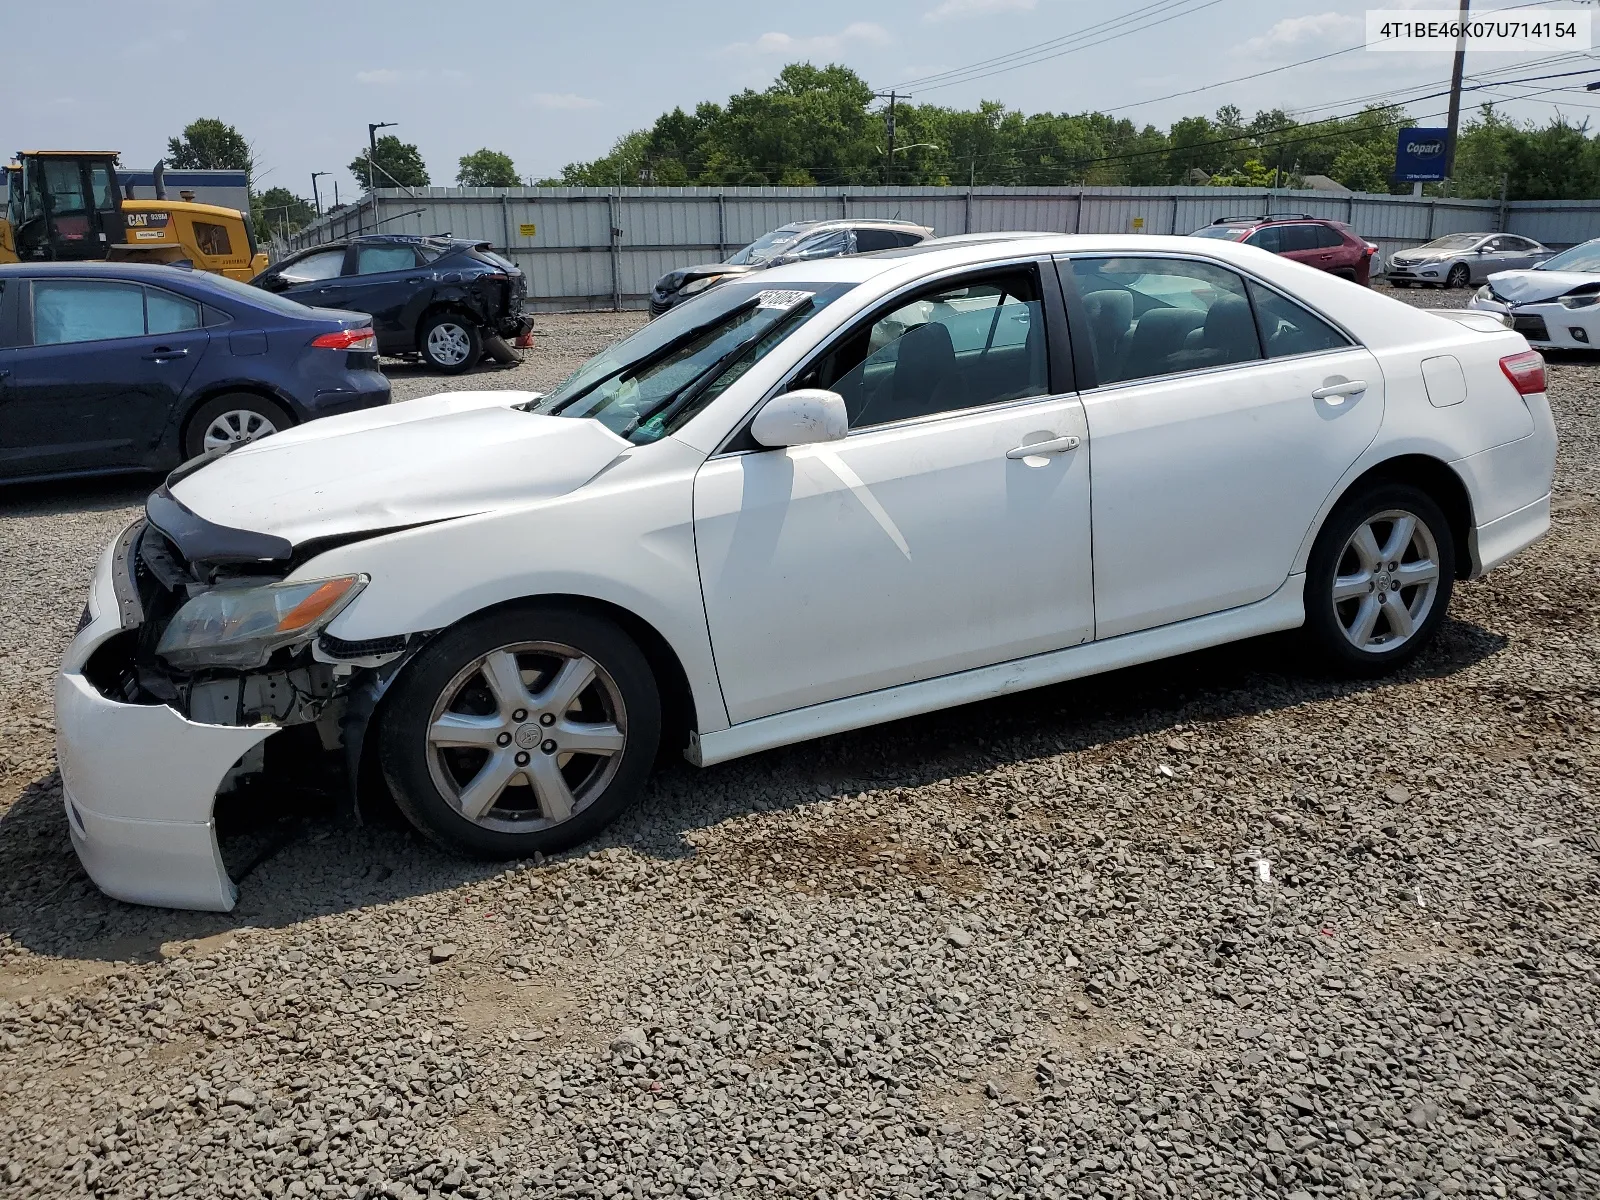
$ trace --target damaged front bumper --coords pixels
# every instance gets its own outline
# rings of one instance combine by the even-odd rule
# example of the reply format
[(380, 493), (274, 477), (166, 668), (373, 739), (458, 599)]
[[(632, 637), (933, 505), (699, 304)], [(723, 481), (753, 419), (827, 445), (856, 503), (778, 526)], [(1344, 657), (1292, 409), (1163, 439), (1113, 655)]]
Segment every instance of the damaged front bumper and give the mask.
[(280, 730), (278, 725), (223, 726), (193, 722), (165, 704), (124, 703), (105, 696), (83, 672), (96, 650), (141, 622), (142, 608), (132, 577), (140, 521), (110, 545), (99, 562), (90, 591), (86, 621), (69, 647), (55, 684), (57, 753), (71, 838), (84, 869), (101, 890), (118, 899), (141, 904), (218, 911), (231, 910), (238, 894), (221, 861), (213, 813), (216, 793), (234, 764)]
[[(228, 911), (238, 896), (219, 851), (215, 813), (217, 796), (262, 775), (268, 739), (289, 730), (278, 749), (299, 768), (343, 749), (345, 778), (352, 778), (366, 724), (383, 686), (403, 659), (406, 639), (389, 639), (398, 645), (357, 643), (286, 648), (257, 670), (174, 671), (152, 653), (162, 628), (189, 589), (207, 586), (194, 578), (173, 591), (173, 573), (190, 568), (164, 533), (140, 520), (111, 543), (97, 566), (80, 629), (67, 651), (55, 684), (57, 752), (72, 843), (86, 871), (101, 890), (120, 900), (156, 906)], [(355, 726), (346, 721), (354, 699)]]

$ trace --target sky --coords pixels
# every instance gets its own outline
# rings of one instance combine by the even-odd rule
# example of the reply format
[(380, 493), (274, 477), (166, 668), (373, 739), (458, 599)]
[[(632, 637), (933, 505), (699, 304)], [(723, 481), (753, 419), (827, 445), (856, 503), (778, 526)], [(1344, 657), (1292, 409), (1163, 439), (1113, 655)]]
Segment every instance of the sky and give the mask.
[[(1179, 117), (1234, 103), (1246, 114), (1277, 107), (1308, 120), (1355, 110), (1372, 94), (1408, 87), (1416, 94), (1444, 89), (1449, 79), (1450, 54), (1354, 52), (1187, 96), (1163, 97), (1355, 46), (1364, 41), (1364, 6), (1339, 0), (937, 0), (809, 0), (804, 5), (725, 0), (523, 3), (283, 0), (267, 7), (219, 0), (142, 0), (138, 5), (76, 0), (71, 22), (82, 33), (64, 38), (59, 5), (12, 5), (6, 17), (7, 64), (0, 72), (0, 118), (11, 149), (120, 149), (124, 167), (147, 169), (190, 119), (213, 115), (237, 126), (253, 144), (260, 166), (257, 187), (283, 186), (309, 196), (311, 171), (333, 172), (320, 183), (328, 204), (335, 179), (345, 200), (357, 186), (345, 165), (365, 146), (367, 122), (396, 121), (390, 132), (418, 145), (436, 185), (453, 185), (459, 156), (485, 146), (510, 154), (523, 177), (550, 177), (568, 162), (600, 156), (621, 136), (670, 109), (766, 86), (787, 61), (842, 62), (882, 90), (906, 83), (916, 100), (969, 108), (986, 98), (1026, 112), (1104, 110), (1163, 127)], [(1594, 67), (1596, 73), (1471, 91), (1467, 106), (1492, 98), (1513, 116), (1544, 122), (1559, 111), (1577, 123), (1597, 114), (1600, 96), (1581, 87), (1600, 76), (1600, 52), (1553, 63), (1547, 54), (1469, 54), (1467, 75), (1507, 79)], [(928, 77), (1035, 47), (1119, 17), (1124, 23), (1081, 39), (1073, 52), (955, 83)], [(1455, 9), (1451, 0), (1377, 0), (1385, 7)], [(1600, 11), (1600, 0), (1546, 0), (1539, 8)], [(1518, 0), (1474, 0), (1474, 13), (1522, 7)], [(1442, 99), (1412, 105), (1418, 117), (1444, 110)]]

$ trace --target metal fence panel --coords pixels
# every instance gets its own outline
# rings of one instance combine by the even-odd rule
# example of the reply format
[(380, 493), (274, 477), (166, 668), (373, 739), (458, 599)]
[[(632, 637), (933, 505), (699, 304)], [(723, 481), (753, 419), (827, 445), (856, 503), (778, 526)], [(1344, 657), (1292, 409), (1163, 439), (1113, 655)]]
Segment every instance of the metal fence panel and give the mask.
[(796, 220), (848, 217), (904, 219), (932, 227), (939, 236), (1023, 229), (1075, 233), (1188, 233), (1224, 216), (1294, 211), (1348, 222), (1387, 255), (1449, 232), (1508, 229), (1560, 247), (1600, 235), (1600, 201), (1509, 202), (1422, 197), (1226, 188), (979, 188), (881, 187), (850, 189), (757, 187), (701, 188), (552, 188), (383, 190), (300, 231), (274, 249), (283, 253), (365, 232), (444, 233), (489, 242), (517, 262), (529, 279), (530, 304), (537, 309), (643, 307), (654, 280), (672, 268), (720, 259), (770, 230)]

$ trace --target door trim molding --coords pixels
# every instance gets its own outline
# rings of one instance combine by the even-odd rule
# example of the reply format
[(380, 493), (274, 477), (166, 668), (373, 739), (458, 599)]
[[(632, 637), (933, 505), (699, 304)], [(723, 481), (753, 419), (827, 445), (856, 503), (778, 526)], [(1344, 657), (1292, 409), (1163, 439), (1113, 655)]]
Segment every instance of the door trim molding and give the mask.
[(1161, 659), (1259, 635), (1298, 627), (1304, 623), (1304, 573), (1289, 576), (1274, 594), (1249, 605), (1061, 650), (802, 708), (737, 724), (721, 731), (692, 735), (684, 756), (694, 765), (709, 766), (777, 747)]

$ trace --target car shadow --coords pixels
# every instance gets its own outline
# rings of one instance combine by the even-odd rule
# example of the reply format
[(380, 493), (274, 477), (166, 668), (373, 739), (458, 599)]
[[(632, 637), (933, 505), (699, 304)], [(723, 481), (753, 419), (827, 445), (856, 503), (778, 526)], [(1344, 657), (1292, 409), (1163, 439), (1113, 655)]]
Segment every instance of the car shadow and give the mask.
[(142, 507), (150, 492), (158, 487), (163, 477), (160, 472), (138, 472), (125, 474), (69, 478), (45, 481), (0, 481), (0, 517), (49, 516), (84, 512), (100, 512), (129, 507)]
[(499, 364), (486, 357), (471, 369), (458, 375), (452, 375), (432, 368), (423, 363), (402, 359), (381, 359), (380, 366), (382, 373), (392, 381), (416, 379), (449, 380), (483, 374), (491, 374), (514, 371), (523, 365), (523, 361), (506, 364)]
[[(1507, 639), (1473, 624), (1450, 619), (1429, 651), (1403, 671), (1380, 680), (1329, 679), (1304, 669), (1292, 635), (1274, 635), (791, 746), (701, 771), (675, 759), (659, 766), (641, 803), (598, 837), (563, 858), (614, 846), (663, 861), (694, 856), (690, 835), (752, 812), (800, 808), (836, 796), (887, 787), (913, 788), (1035, 758), (1110, 748), (1127, 738), (1298, 707), (1457, 672), (1498, 653)], [(256, 802), (244, 813), (219, 809), (222, 852), (241, 893), (237, 908), (228, 914), (184, 912), (127, 905), (101, 895), (84, 874), (70, 846), (57, 772), (31, 782), (0, 819), (0, 931), (35, 954), (67, 960), (148, 961), (163, 957), (163, 946), (249, 927), (284, 927), (321, 916), (443, 891), (498, 875), (506, 865), (456, 859), (395, 822), (357, 825), (346, 802), (308, 789), (277, 795), (270, 815)]]

